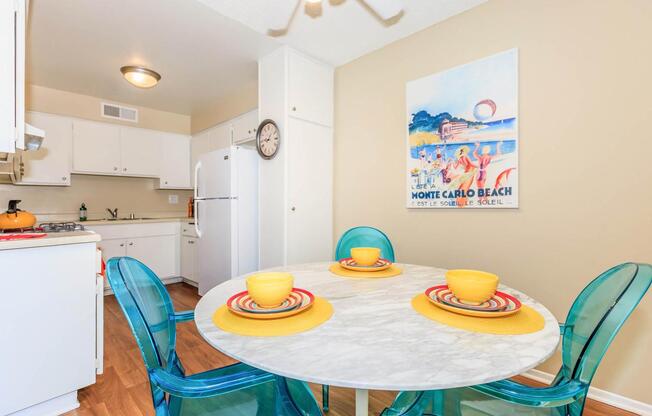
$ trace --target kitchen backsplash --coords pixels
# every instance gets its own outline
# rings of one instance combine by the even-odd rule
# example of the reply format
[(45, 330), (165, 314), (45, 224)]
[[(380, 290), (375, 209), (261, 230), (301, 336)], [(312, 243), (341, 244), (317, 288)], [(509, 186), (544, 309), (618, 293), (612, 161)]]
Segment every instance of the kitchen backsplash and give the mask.
[[(188, 198), (192, 196), (192, 190), (158, 190), (154, 188), (155, 179), (80, 175), (73, 175), (71, 179), (72, 185), (68, 187), (22, 186), (0, 183), (0, 213), (5, 211), (9, 200), (15, 199), (22, 200), (18, 207), (36, 214), (38, 221), (59, 220), (78, 220), (79, 208), (82, 202), (86, 204), (89, 219), (100, 219), (108, 216), (107, 208), (118, 208), (120, 216), (128, 216), (133, 212), (136, 216), (159, 217), (186, 217)], [(170, 195), (178, 195), (178, 203), (171, 205), (168, 201)]]

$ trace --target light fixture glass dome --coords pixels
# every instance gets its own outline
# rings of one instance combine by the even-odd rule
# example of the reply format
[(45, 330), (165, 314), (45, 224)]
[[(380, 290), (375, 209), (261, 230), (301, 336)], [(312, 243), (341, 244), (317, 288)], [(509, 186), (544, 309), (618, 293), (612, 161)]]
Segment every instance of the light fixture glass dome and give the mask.
[(150, 88), (155, 86), (161, 78), (161, 75), (154, 71), (144, 67), (136, 66), (123, 66), (120, 70), (126, 80), (133, 85), (140, 88)]

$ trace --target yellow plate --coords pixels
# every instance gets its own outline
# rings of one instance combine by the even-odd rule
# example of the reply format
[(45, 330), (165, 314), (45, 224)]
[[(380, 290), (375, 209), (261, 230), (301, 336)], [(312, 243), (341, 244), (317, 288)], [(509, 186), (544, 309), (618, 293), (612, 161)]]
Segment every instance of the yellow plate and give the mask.
[(284, 336), (298, 333), (309, 330), (318, 326), (330, 319), (333, 313), (333, 306), (326, 300), (319, 297), (315, 297), (314, 305), (303, 313), (281, 319), (263, 320), (246, 318), (232, 313), (228, 310), (227, 306), (223, 305), (216, 310), (213, 316), (213, 323), (219, 328), (225, 331), (236, 334), (246, 336)]
[(464, 309), (452, 306), (439, 302), (436, 300), (429, 297), (426, 297), (430, 302), (440, 308), (457, 314), (476, 317), (491, 318), (502, 317), (506, 316), (511, 315), (519, 311), (520, 309), (515, 309), (504, 311), (479, 311), (467, 309)]
[(467, 316), (447, 311), (442, 308), (432, 307), (425, 294), (419, 294), (413, 298), (411, 304), (415, 311), (427, 318), (442, 324), (469, 331), (476, 332), (503, 335), (517, 335), (537, 332), (545, 327), (545, 320), (541, 314), (526, 305), (522, 305), (518, 313), (507, 316), (496, 318), (488, 318)]
[(356, 262), (351, 258), (345, 258), (338, 261), (343, 268), (350, 270), (361, 272), (373, 272), (385, 270), (392, 266), (392, 262), (388, 260), (384, 259), (378, 259), (376, 263), (377, 266), (356, 266)]

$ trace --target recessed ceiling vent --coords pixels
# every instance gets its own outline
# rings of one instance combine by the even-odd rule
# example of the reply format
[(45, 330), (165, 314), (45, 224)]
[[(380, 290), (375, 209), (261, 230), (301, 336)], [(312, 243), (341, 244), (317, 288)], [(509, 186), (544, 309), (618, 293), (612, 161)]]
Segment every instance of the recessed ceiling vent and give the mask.
[(138, 110), (133, 108), (126, 107), (114, 104), (102, 103), (101, 110), (101, 114), (103, 117), (125, 121), (134, 122), (138, 122)]

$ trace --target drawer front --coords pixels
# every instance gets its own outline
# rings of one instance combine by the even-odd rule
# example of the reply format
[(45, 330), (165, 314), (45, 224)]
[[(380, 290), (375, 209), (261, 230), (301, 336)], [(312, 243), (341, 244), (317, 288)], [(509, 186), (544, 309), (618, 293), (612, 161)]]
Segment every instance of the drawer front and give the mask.
[(193, 221), (188, 221), (190, 222), (182, 222), (181, 225), (181, 235), (183, 236), (196, 238), (198, 237), (196, 232), (195, 225)]

